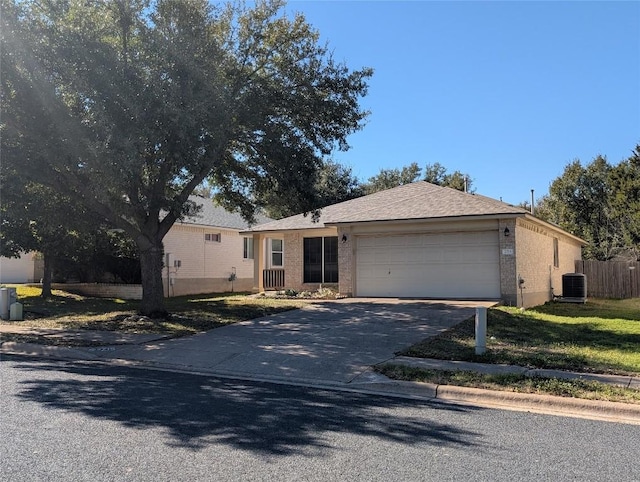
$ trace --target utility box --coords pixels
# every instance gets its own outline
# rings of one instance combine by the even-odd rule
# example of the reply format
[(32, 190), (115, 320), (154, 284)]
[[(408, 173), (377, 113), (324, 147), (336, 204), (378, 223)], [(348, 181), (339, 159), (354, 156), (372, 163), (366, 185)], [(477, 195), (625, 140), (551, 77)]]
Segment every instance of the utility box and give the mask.
[(10, 313), (9, 314), (11, 304), (16, 303), (17, 301), (17, 293), (16, 288), (10, 288), (4, 287), (0, 289), (0, 318), (8, 321)]
[(14, 321), (21, 321), (23, 318), (23, 306), (20, 302), (15, 302), (10, 305), (9, 316), (9, 320)]

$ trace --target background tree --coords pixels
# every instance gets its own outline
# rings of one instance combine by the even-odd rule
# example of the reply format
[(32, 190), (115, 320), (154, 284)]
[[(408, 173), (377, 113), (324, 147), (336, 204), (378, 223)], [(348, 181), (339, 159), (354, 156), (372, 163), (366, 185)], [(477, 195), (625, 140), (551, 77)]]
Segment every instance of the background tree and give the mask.
[(460, 191), (472, 193), (476, 191), (472, 187), (472, 180), (469, 175), (457, 170), (452, 173), (447, 173), (447, 169), (439, 163), (437, 162), (433, 164), (427, 164), (425, 171), (424, 180), (433, 184), (445, 187), (449, 187)]
[[(378, 174), (369, 178), (367, 182), (363, 184), (362, 188), (365, 194), (369, 194), (380, 191), (415, 182), (420, 179), (423, 170), (415, 162), (401, 168), (385, 169), (381, 169)], [(476, 191), (471, 188), (472, 181), (469, 175), (458, 171), (451, 173), (447, 173), (447, 169), (441, 164), (437, 162), (433, 164), (427, 164), (424, 173), (423, 180), (440, 186), (453, 188), (461, 191), (472, 192)]]
[(584, 239), (590, 244), (583, 249), (585, 258), (608, 260), (624, 252), (634, 253), (637, 259), (640, 239), (640, 202), (638, 201), (640, 192), (640, 172), (638, 160), (638, 146), (631, 157), (616, 166), (611, 166), (605, 157), (599, 155), (583, 167), (578, 159), (566, 166), (563, 174), (550, 184), (549, 194), (538, 200), (535, 213), (538, 217), (554, 223)]
[(414, 162), (406, 166), (405, 166), (400, 169), (396, 168), (392, 169), (381, 169), (378, 174), (369, 178), (367, 182), (363, 186), (364, 192), (368, 194), (392, 188), (417, 181), (420, 177), (421, 173), (421, 168)]
[(37, 251), (43, 256), (44, 268), (42, 283), (42, 298), (51, 297), (51, 285), (56, 267), (61, 268), (63, 260), (76, 262), (94, 248), (94, 235), (99, 228), (99, 224), (94, 217), (87, 214), (83, 207), (45, 186), (33, 183), (20, 184), (18, 177), (13, 177), (8, 183), (5, 176), (1, 176), (3, 194), (0, 209), (1, 222), (0, 239), (0, 255), (8, 257), (17, 257), (26, 252)]
[(621, 230), (622, 245), (629, 255), (640, 261), (640, 145), (636, 145), (630, 157), (612, 168), (609, 176), (610, 190), (610, 203), (612, 212), (617, 220), (617, 225)]
[(258, 2), (253, 9), (238, 5), (212, 5), (206, 1), (160, 0), (149, 5), (143, 0), (34, 2), (4, 1), (2, 18), (2, 122), (3, 162), (16, 168), (24, 176), (70, 196), (112, 226), (123, 230), (135, 241), (140, 254), (143, 294), (140, 311), (148, 315), (165, 315), (162, 280), (162, 240), (176, 220), (195, 212), (187, 197), (207, 178), (226, 208), (239, 211), (250, 221), (261, 204), (262, 192), (277, 195), (281, 204), (306, 212), (316, 207), (315, 174), (322, 166), (321, 159), (336, 148), (347, 149), (346, 137), (360, 127), (367, 113), (360, 109), (358, 101), (366, 92), (370, 68), (351, 72), (345, 65), (335, 62), (326, 47), (318, 44), (319, 36), (299, 14), (290, 19), (282, 14), (282, 1)]

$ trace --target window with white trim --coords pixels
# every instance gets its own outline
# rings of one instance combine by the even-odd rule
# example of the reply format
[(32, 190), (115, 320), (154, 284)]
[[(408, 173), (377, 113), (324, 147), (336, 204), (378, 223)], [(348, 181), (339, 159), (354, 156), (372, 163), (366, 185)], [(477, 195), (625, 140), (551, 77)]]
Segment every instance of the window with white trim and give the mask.
[(247, 260), (250, 259), (254, 259), (254, 250), (253, 237), (244, 237), (243, 240), (243, 259)]
[(219, 233), (205, 233), (205, 241), (208, 242), (221, 242), (221, 234)]
[(271, 239), (270, 260), (270, 267), (283, 267), (283, 239)]
[(558, 238), (553, 238), (553, 258), (554, 266), (555, 268), (559, 268), (559, 249)]

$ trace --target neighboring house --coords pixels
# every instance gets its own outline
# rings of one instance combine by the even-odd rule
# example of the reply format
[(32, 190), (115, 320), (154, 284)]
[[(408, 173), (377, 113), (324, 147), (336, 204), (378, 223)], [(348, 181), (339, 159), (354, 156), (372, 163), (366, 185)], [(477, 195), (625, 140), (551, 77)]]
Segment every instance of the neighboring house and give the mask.
[(302, 214), (259, 225), (241, 234), (253, 235), (254, 255), (254, 291), (285, 288), (311, 291), (322, 285), (335, 286), (342, 295), (364, 297), (394, 297), (452, 299), (495, 299), (511, 305), (535, 306), (562, 294), (562, 274), (575, 272), (575, 261), (581, 259), (583, 240), (551, 224), (532, 216), (529, 211), (482, 196), (463, 192), (420, 181), (323, 208), (317, 222)]
[(42, 262), (35, 252), (23, 253), (19, 258), (12, 258), (0, 257), (0, 283), (28, 283), (39, 282), (43, 276), (42, 267)]
[[(165, 264), (163, 275), (165, 294), (169, 296), (232, 291), (251, 291), (253, 286), (253, 237), (240, 235), (240, 231), (250, 229), (249, 224), (237, 213), (232, 213), (215, 204), (209, 199), (196, 196), (188, 198), (203, 207), (199, 213), (175, 223), (164, 238)], [(260, 216), (258, 222), (268, 222), (269, 218)]]

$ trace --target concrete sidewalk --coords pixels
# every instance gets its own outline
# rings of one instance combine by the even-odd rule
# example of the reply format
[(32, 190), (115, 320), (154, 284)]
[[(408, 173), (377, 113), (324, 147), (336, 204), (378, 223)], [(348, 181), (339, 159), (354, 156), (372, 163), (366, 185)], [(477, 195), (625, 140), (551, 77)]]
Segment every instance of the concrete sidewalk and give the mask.
[[(394, 381), (372, 371), (372, 366), (387, 362), (433, 369), (468, 370), (489, 373), (523, 373), (529, 376), (588, 379), (633, 388), (640, 388), (640, 378), (565, 372), (553, 370), (531, 370), (521, 367), (399, 357), (394, 354), (412, 344), (442, 331), (473, 315), (478, 303), (374, 300), (345, 302), (317, 303), (301, 309), (223, 327), (204, 333), (177, 339), (159, 339), (157, 335), (131, 335), (108, 332), (37, 330), (25, 330), (21, 332), (77, 341), (99, 342), (101, 346), (64, 347), (28, 343), (2, 342), (0, 353), (67, 360), (100, 362), (232, 378), (348, 390), (381, 395), (444, 400), (483, 406), (563, 414), (640, 424), (640, 405), (605, 402), (491, 391), (420, 383)], [(0, 335), (9, 332), (6, 324), (0, 324)]]

